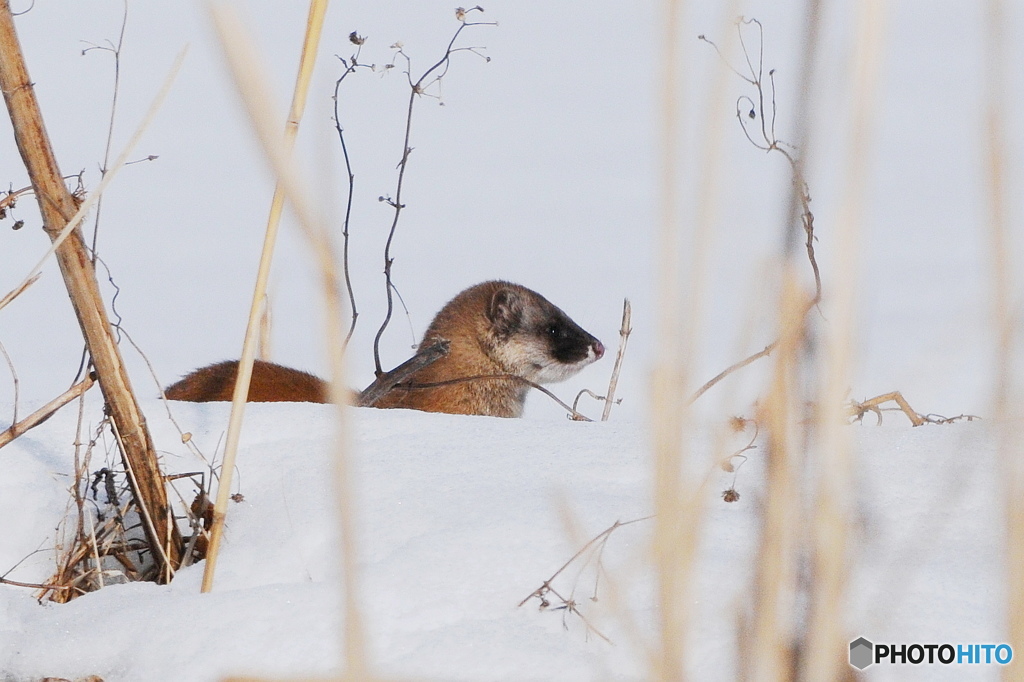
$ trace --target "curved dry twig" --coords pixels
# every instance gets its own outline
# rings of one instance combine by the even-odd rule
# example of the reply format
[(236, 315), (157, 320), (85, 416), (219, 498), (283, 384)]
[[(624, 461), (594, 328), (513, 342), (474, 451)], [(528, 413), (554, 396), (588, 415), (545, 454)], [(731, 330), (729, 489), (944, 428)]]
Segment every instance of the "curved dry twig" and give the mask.
[[(803, 316), (819, 304), (822, 298), (821, 276), (815, 253), (814, 216), (810, 208), (811, 198), (808, 185), (804, 178), (802, 160), (791, 153), (792, 146), (777, 138), (775, 128), (777, 113), (776, 91), (774, 77), (775, 69), (768, 70), (770, 97), (766, 105), (763, 68), (764, 56), (763, 25), (755, 18), (746, 19), (741, 17), (736, 23), (738, 37), (749, 74), (745, 75), (726, 61), (723, 54), (716, 44), (702, 35), (697, 38), (712, 46), (725, 65), (756, 89), (756, 98), (743, 94), (736, 101), (736, 116), (743, 134), (753, 146), (766, 153), (777, 152), (785, 158), (791, 169), (794, 197), (799, 206), (799, 218), (806, 237), (805, 248), (814, 281), (814, 295), (803, 312)], [(691, 403), (697, 400), (709, 389), (734, 372), (770, 354), (779, 343), (778, 338), (762, 350), (728, 367), (703, 385), (690, 399)], [(758, 33), (757, 63), (753, 62), (744, 36), (743, 27), (756, 25)], [(755, 139), (746, 121), (760, 119), (759, 131), (760, 139)], [(770, 117), (765, 117), (765, 111), (770, 103)]]
[(351, 279), (349, 251), (350, 243), (350, 222), (354, 191), (355, 178), (344, 134), (344, 129), (340, 122), (339, 103), (339, 93), (343, 81), (359, 67), (372, 69), (371, 66), (359, 63), (358, 59), (365, 39), (354, 32), (350, 36), (350, 41), (357, 46), (356, 52), (349, 61), (339, 56), (338, 58), (346, 69), (336, 81), (333, 97), (333, 115), (336, 129), (341, 146), (348, 180), (348, 188), (342, 233), (343, 239), (343, 270), (345, 286), (351, 309), (351, 323), (343, 344), (346, 349), (354, 333), (359, 315)]
[(435, 388), (469, 382), (476, 381), (501, 380), (511, 380), (525, 384), (541, 392), (546, 395), (567, 411), (569, 417), (574, 420), (589, 422), (593, 421), (560, 399), (551, 391), (539, 384), (514, 374), (493, 374), (489, 375), (478, 375), (458, 378), (436, 382), (408, 384), (396, 384), (392, 390), (418, 390)]
[[(403, 184), (409, 156), (412, 150), (410, 146), (412, 115), (417, 96), (423, 95), (428, 88), (439, 81), (447, 73), (452, 53), (468, 49), (477, 55), (476, 48), (454, 48), (455, 43), (465, 28), (481, 25), (494, 25), (493, 22), (470, 22), (466, 20), (468, 14), (475, 11), (484, 12), (481, 7), (477, 6), (466, 10), (461, 8), (455, 11), (460, 24), (450, 41), (442, 58), (422, 74), (415, 82), (411, 78), (411, 60), (403, 50), (400, 43), (395, 44), (395, 58), (400, 56), (405, 59), (407, 67), (405, 72), (410, 88), (410, 92), (406, 116), (402, 155), (397, 167), (398, 175), (394, 198), (382, 196), (378, 199), (395, 209), (384, 250), (384, 268), (387, 308), (385, 317), (375, 336), (373, 347), (375, 372), (379, 377), (383, 372), (379, 349), (380, 341), (392, 318), (394, 306), (393, 297), (394, 286), (391, 274), (393, 262), (391, 249), (401, 212), (405, 207), (401, 200)], [(428, 81), (433, 75), (433, 80)]]
[(0, 433), (0, 449), (27, 431), (45, 421), (63, 406), (85, 393), (95, 382), (95, 378), (90, 374), (85, 379), (73, 386), (64, 393), (37, 410), (21, 421), (14, 423), (11, 427)]

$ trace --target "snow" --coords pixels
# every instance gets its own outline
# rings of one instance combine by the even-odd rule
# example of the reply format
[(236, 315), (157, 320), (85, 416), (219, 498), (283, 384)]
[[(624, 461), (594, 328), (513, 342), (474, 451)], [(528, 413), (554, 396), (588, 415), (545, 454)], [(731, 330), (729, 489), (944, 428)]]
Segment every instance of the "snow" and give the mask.
[[(593, 572), (571, 568), (555, 583), (563, 595), (574, 589), (584, 614), (614, 645), (590, 634), (579, 617), (539, 608), (537, 600), (516, 607), (589, 539), (611, 525), (649, 514), (650, 463), (644, 428), (633, 424), (526, 421), (353, 409), (362, 603), (377, 669), (391, 676), (428, 679), (645, 679), (644, 641), (649, 642), (654, 614), (651, 575), (643, 562), (651, 526), (643, 522), (615, 530), (603, 554), (608, 571), (592, 603)], [(201, 565), (182, 570), (171, 585), (117, 584), (64, 605), (38, 604), (25, 589), (5, 588), (0, 619), (0, 662), (8, 679), (98, 674), (105, 680), (214, 680), (224, 673), (275, 675), (327, 674), (338, 661), (338, 575), (330, 458), (331, 408), (315, 405), (251, 405), (239, 460), (241, 502), (232, 505), (214, 592), (200, 596)], [(914, 429), (894, 419), (882, 426), (852, 427), (858, 453), (858, 552), (849, 627), (878, 641), (1001, 642), (1002, 602), (997, 474), (990, 426), (977, 422)], [(713, 475), (694, 597), (694, 678), (734, 680), (732, 627), (747, 607), (763, 475), (756, 457), (741, 469), (736, 484), (742, 499), (729, 505), (719, 498), (733, 477), (719, 469)], [(66, 411), (8, 447), (4, 464), (22, 475), (0, 479), (0, 513), (8, 522), (0, 559), (8, 567), (29, 554), (50, 534), (66, 503), (67, 469), (41, 453), (65, 450), (75, 417)], [(186, 405), (176, 409), (179, 421), (200, 426), (191, 432), (198, 448), (208, 452), (222, 435), (227, 405)], [(177, 433), (164, 422), (155, 424), (154, 434), (169, 472), (194, 470), (201, 463), (184, 453)], [(8, 578), (45, 578), (51, 557), (37, 553)], [(953, 679), (955, 671), (900, 670), (903, 679)], [(690, 446), (706, 453), (713, 439), (698, 432)]]
[[(444, 80), (443, 99), (417, 102), (403, 216), (396, 239), (395, 277), (411, 315), (397, 317), (381, 345), (385, 364), (402, 362), (436, 310), (458, 290), (485, 279), (506, 278), (537, 289), (613, 349), (624, 296), (633, 300), (634, 330), (611, 423), (569, 423), (556, 405), (535, 393), (523, 421), (352, 409), (361, 600), (374, 667), (383, 674), (422, 679), (506, 680), (646, 679), (656, 611), (646, 553), (651, 530), (645, 521), (615, 530), (604, 552), (600, 600), (592, 603), (593, 570), (559, 576), (608, 645), (573, 614), (518, 604), (601, 530), (651, 513), (648, 387), (654, 344), (654, 274), (658, 189), (661, 9), (652, 3), (495, 1), (482, 17), (500, 26), (474, 28), (465, 44), (486, 46), (490, 62), (462, 52)], [(921, 412), (980, 414), (987, 420), (911, 429), (898, 414), (850, 429), (856, 460), (857, 517), (847, 630), (878, 642), (1006, 642), (1002, 481), (991, 403), (996, 377), (983, 139), (985, 42), (981, 4), (908, 0), (889, 7), (858, 287), (854, 398), (900, 390)], [(335, 435), (332, 410), (317, 405), (252, 405), (246, 413), (236, 483), (245, 500), (232, 504), (213, 594), (198, 594), (202, 565), (182, 570), (171, 585), (113, 585), (64, 605), (38, 604), (28, 589), (0, 585), (0, 681), (100, 675), (106, 682), (213, 679), (248, 672), (268, 677), (331, 673), (339, 660), (338, 555), (330, 452)], [(160, 378), (154, 383), (141, 356), (121, 345), (168, 472), (205, 471), (166, 418), (155, 388), (195, 367), (238, 355), (272, 183), (229, 82), (202, 3), (131, 3), (113, 151), (127, 140), (180, 48), (191, 43), (183, 72), (136, 154), (160, 159), (127, 167), (105, 195), (98, 248), (119, 289), (115, 309)], [(753, 150), (740, 131), (727, 127), (706, 299), (693, 372), (701, 381), (774, 338), (775, 266), (789, 177), (783, 160)], [(770, 364), (762, 360), (702, 397), (688, 447), (699, 470), (712, 472), (693, 594), (691, 679), (736, 680), (736, 623), (748, 610), (763, 491), (762, 441), (737, 476), (738, 503), (720, 500), (733, 476), (712, 467), (723, 425), (733, 414), (751, 416)], [(110, 103), (111, 56), (82, 47), (117, 37), (122, 5), (113, 0), (37, 4), (16, 23), (63, 172), (84, 170), (87, 188), (97, 185)], [(348, 362), (353, 387), (372, 380), (371, 341), (383, 312), (380, 252), (390, 213), (376, 197), (393, 194), (406, 89), (400, 74), (365, 74), (345, 81), (342, 113), (357, 180), (353, 219), (353, 272), (361, 317)], [(398, 40), (420, 70), (434, 61), (455, 27), (450, 3), (393, 1), (332, 6), (298, 151), (312, 184), (337, 225), (345, 185), (329, 102), (352, 29), (369, 38), (361, 59), (383, 65)], [(55, 529), (67, 512), (76, 416), (73, 405), (0, 451), (0, 572), (17, 581), (44, 582), (53, 570)], [(830, 3), (822, 37), (809, 174), (828, 322), (836, 254), (834, 232), (845, 179), (849, 55), (858, 2)], [(78, 365), (82, 344), (53, 264), (38, 283), (0, 314), (0, 338), (18, 367), (21, 416), (64, 390)], [(325, 374), (316, 282), (305, 246), (287, 216), (272, 277), (273, 360)], [(766, 67), (777, 67), (780, 138), (792, 139), (802, 3), (748, 0), (736, 9), (764, 22)], [(249, 0), (242, 8), (267, 57), (282, 119), (305, 19), (303, 4)], [(0, 294), (17, 284), (46, 247), (31, 198), (16, 208), (24, 230), (0, 229)], [(718, 60), (705, 44), (684, 41), (686, 135), (697, 140)], [(174, 405), (175, 417), (208, 459), (218, 453), (228, 416), (225, 405)], [(1020, 175), (1024, 136), (1013, 128), (1007, 141), (1011, 262), (1022, 270)], [(991, 666), (873, 666), (865, 679), (996, 679)], [(723, 9), (711, 3), (690, 8), (689, 30), (718, 38), (730, 31)], [(563, 398), (607, 385), (610, 356), (554, 390)], [(9, 134), (0, 134), (0, 177), (16, 188), (28, 184)], [(1011, 69), (1006, 97), (1008, 124), (1024, 102), (1021, 71)], [(13, 382), (0, 370), (0, 428), (13, 414)], [(733, 78), (718, 109), (730, 127), (742, 82)], [(98, 393), (88, 400), (86, 428), (99, 420)], [(1007, 35), (1022, 23), (1020, 7), (1008, 7)], [(733, 434), (721, 448), (735, 452), (750, 437)], [(1019, 278), (1010, 303), (1022, 311)], [(1021, 64), (1019, 41), (1006, 60)], [(1009, 384), (1021, 386), (1020, 362)]]

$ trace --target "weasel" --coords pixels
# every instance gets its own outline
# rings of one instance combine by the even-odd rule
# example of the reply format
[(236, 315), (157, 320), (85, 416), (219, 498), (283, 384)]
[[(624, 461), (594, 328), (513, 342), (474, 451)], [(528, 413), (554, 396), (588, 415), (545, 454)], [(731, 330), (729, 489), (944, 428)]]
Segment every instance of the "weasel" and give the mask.
[[(502, 281), (487, 281), (462, 291), (439, 311), (423, 337), (422, 347), (442, 338), (450, 342), (449, 354), (417, 372), (373, 405), (380, 408), (408, 408), (434, 412), (512, 417), (521, 417), (530, 385), (520, 379), (535, 383), (550, 383), (565, 380), (604, 355), (604, 345), (541, 295), (523, 286)], [(328, 402), (327, 384), (314, 375), (259, 360), (255, 363), (248, 400), (254, 402), (287, 401)], [(230, 400), (237, 372), (238, 361), (227, 361), (196, 370), (165, 390), (168, 399), (198, 402)]]

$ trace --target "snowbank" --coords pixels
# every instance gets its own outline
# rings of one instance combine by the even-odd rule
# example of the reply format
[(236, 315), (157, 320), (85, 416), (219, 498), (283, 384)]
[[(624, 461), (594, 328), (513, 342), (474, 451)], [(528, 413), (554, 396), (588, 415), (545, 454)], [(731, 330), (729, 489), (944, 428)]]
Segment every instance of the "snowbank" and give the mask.
[[(516, 606), (564, 563), (584, 542), (614, 523), (650, 513), (647, 429), (643, 424), (601, 424), (497, 419), (355, 409), (353, 440), (358, 481), (362, 601), (374, 660), (381, 673), (431, 679), (498, 680), (646, 679), (644, 643), (651, 641), (655, 612), (643, 553), (650, 530), (648, 522), (620, 528), (612, 536), (602, 557), (608, 572), (593, 603), (594, 573), (571, 568), (559, 577), (562, 594), (573, 591), (583, 613), (609, 644), (570, 612)], [(322, 405), (250, 405), (239, 458), (240, 503), (232, 505), (213, 594), (199, 595), (202, 565), (182, 570), (171, 586), (114, 585), (64, 605), (38, 604), (28, 589), (0, 585), (0, 681), (98, 674), (106, 681), (214, 680), (225, 673), (324, 674), (339, 662), (336, 541), (329, 460), (332, 427), (330, 409)], [(851, 426), (858, 452), (859, 543), (849, 616), (850, 631), (876, 641), (965, 642), (1002, 641), (1001, 537), (992, 434), (983, 421), (912, 429), (891, 416), (883, 426)], [(728, 505), (720, 497), (733, 475), (714, 472), (693, 607), (695, 680), (735, 679), (735, 625), (750, 603), (748, 589), (757, 537), (756, 513), (761, 495), (760, 450), (753, 450), (736, 483), (741, 499)], [(0, 567), (4, 571), (41, 546), (48, 549), (68, 501), (75, 414), (69, 410), (5, 448), (0, 462), (0, 515), (5, 525)], [(206, 455), (213, 453), (227, 420), (227, 405), (177, 405), (175, 415)], [(169, 471), (193, 471), (202, 467), (184, 448), (155, 402), (146, 409)], [(52, 568), (52, 551), (33, 555), (8, 578), (43, 582)], [(900, 679), (933, 679), (965, 673), (954, 666), (899, 667)], [(710, 432), (692, 438), (693, 451), (707, 453)], [(996, 677), (998, 670), (974, 668), (969, 672)], [(870, 680), (892, 672), (876, 666)]]

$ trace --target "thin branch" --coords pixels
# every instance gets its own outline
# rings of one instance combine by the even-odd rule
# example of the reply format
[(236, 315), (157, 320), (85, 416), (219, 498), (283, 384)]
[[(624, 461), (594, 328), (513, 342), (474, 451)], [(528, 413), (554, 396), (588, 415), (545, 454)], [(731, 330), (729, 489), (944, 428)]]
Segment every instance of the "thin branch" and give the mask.
[(565, 601), (552, 587), (551, 583), (563, 572), (596, 543), (601, 542), (619, 528), (652, 519), (655, 515), (650, 515), (624, 522), (617, 521), (589, 541), (568, 560), (535, 590), (522, 600), (517, 606), (521, 607), (534, 597), (543, 599), (545, 593), (550, 592), (554, 594)]
[(20, 393), (20, 383), (19, 378), (12, 360), (5, 347), (0, 341), (0, 353), (4, 356), (13, 380), (14, 400), (12, 420), (12, 424), (18, 422), (18, 413)]
[(93, 385), (95, 379), (91, 375), (62, 394), (34, 412), (21, 421), (14, 424), (0, 434), (0, 448), (1, 448), (32, 428), (46, 420), (62, 407), (83, 394)]
[[(81, 51), (83, 55), (94, 49), (110, 52), (114, 59), (114, 70), (113, 89), (103, 163), (100, 169), (100, 175), (101, 181), (108, 172), (111, 148), (115, 124), (120, 82), (120, 59), (128, 17), (128, 0), (123, 0), (123, 8), (122, 21), (116, 46), (111, 43), (109, 47), (103, 47), (94, 45)], [(102, 196), (97, 200), (90, 254), (95, 265), (97, 256), (97, 244), (102, 206)]]
[(449, 340), (438, 340), (429, 346), (421, 349), (411, 358), (394, 369), (378, 376), (373, 383), (361, 392), (356, 402), (357, 406), (365, 407), (373, 405), (404, 381), (420, 370), (432, 364), (449, 353), (450, 345)]
[(475, 381), (502, 380), (516, 381), (527, 385), (545, 394), (568, 412), (569, 417), (574, 420), (589, 422), (593, 421), (560, 399), (551, 391), (539, 384), (517, 375), (511, 374), (494, 374), (490, 375), (478, 375), (458, 378), (436, 382), (409, 384), (401, 384), (394, 386), (392, 390), (422, 390)]
[[(698, 38), (713, 47), (720, 58), (727, 67), (756, 89), (757, 101), (747, 95), (741, 95), (736, 102), (736, 116), (742, 131), (750, 143), (758, 149), (767, 153), (777, 152), (785, 158), (790, 167), (793, 185), (793, 196), (799, 207), (800, 222), (806, 236), (805, 249), (814, 280), (814, 295), (801, 315), (804, 316), (821, 302), (822, 294), (821, 276), (815, 253), (814, 216), (810, 208), (811, 198), (808, 186), (803, 175), (803, 161), (786, 149), (787, 144), (777, 139), (775, 132), (776, 109), (775, 69), (769, 70), (771, 116), (770, 123), (766, 121), (765, 112), (766, 107), (763, 77), (764, 45), (762, 24), (755, 18), (747, 19), (741, 18), (736, 24), (739, 40), (750, 74), (749, 79), (727, 62), (717, 45), (703, 36)], [(702, 386), (690, 399), (691, 403), (697, 400), (709, 389), (734, 372), (771, 353), (779, 343), (778, 338), (762, 350), (730, 366)], [(758, 60), (755, 68), (743, 36), (743, 26), (756, 25), (758, 32)], [(747, 119), (760, 119), (760, 131), (763, 142), (755, 140), (747, 126)]]
[(621, 368), (629, 337), (632, 331), (631, 324), (631, 305), (628, 299), (624, 299), (623, 314), (620, 329), (620, 343), (609, 384), (605, 406), (602, 414), (601, 421), (608, 421), (613, 403)]
[(4, 584), (21, 587), (44, 590), (58, 590), (62, 591), (71, 589), (71, 586), (49, 584), (31, 583), (16, 581), (4, 578), (0, 578), (0, 584)]
[[(411, 153), (410, 141), (413, 109), (417, 96), (424, 94), (424, 90), (446, 74), (456, 41), (466, 27), (481, 25), (494, 25), (487, 22), (466, 22), (466, 16), (471, 12), (484, 10), (477, 6), (467, 10), (459, 8), (455, 13), (460, 24), (451, 39), (441, 59), (428, 69), (414, 83), (411, 74), (411, 60), (403, 51), (401, 44), (397, 43), (395, 58), (401, 56), (406, 60), (407, 68), (405, 72), (410, 86), (410, 92), (406, 115), (402, 154), (398, 166), (398, 176), (394, 198), (380, 196), (380, 201), (387, 203), (395, 210), (384, 250), (384, 268), (387, 309), (385, 317), (374, 338), (373, 349), (376, 375), (380, 376), (383, 372), (379, 349), (380, 341), (392, 318), (394, 306), (392, 272), (393, 259), (391, 249), (401, 212), (405, 207), (401, 200), (404, 177), (409, 157)], [(423, 83), (440, 69), (441, 71), (426, 87)]]
[(358, 46), (356, 54), (351, 57), (351, 61), (338, 57), (346, 69), (336, 82), (333, 97), (333, 111), (335, 126), (342, 149), (348, 180), (348, 189), (343, 227), (343, 269), (346, 292), (349, 300), (351, 311), (351, 323), (345, 338), (343, 347), (347, 347), (356, 327), (358, 315), (357, 307), (351, 280), (349, 251), (350, 243), (349, 230), (354, 191), (354, 176), (342, 125), (340, 121), (339, 108), (339, 93), (341, 85), (345, 78), (359, 67), (373, 68), (358, 62), (361, 46), (366, 41), (354, 32), (350, 36), (350, 40)]
[(573, 411), (578, 410), (578, 403), (582, 396), (587, 395), (598, 401), (607, 401), (609, 397), (605, 396), (599, 395), (589, 389), (584, 388), (578, 392), (573, 402), (572, 407)]
[(708, 390), (730, 374), (742, 368), (763, 357), (769, 356), (778, 344), (778, 340), (767, 346), (761, 351), (750, 356), (738, 362), (727, 368), (706, 383), (690, 398), (690, 403), (694, 402), (698, 399)]

